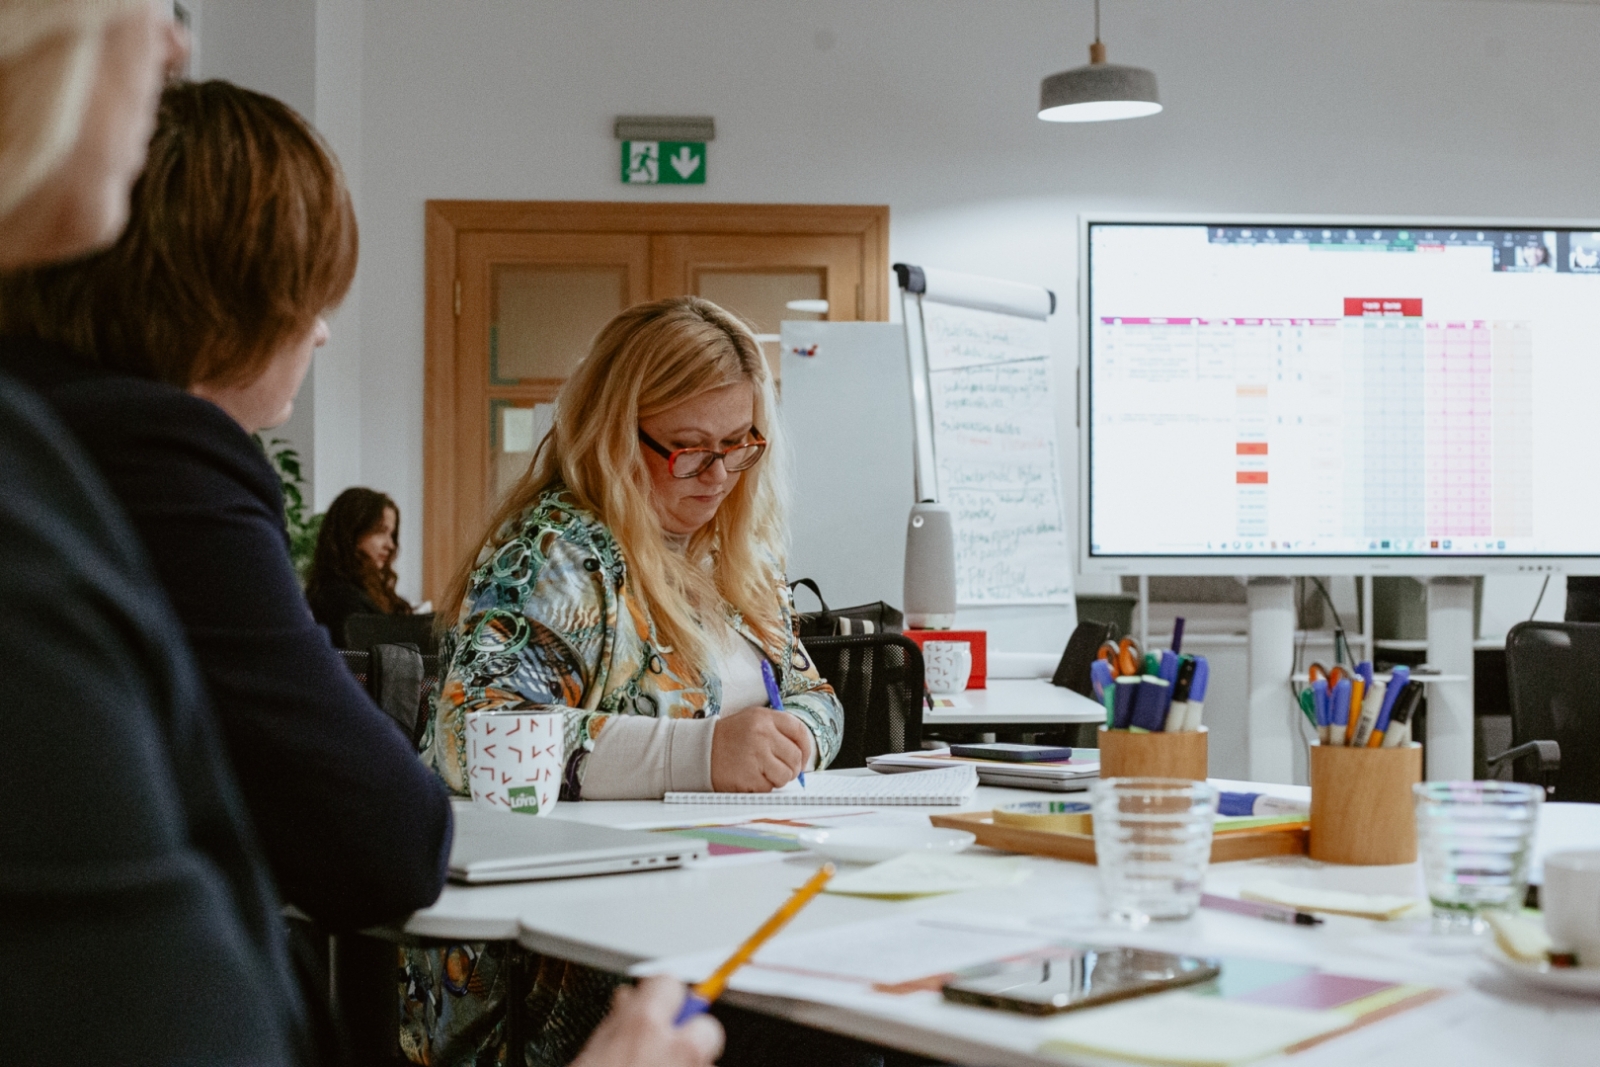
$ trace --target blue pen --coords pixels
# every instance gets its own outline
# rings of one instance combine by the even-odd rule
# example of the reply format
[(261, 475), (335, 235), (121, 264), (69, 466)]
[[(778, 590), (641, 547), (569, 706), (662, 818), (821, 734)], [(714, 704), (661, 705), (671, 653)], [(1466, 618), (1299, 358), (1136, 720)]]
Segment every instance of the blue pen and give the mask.
[[(780, 710), (784, 707), (782, 697), (770, 662), (763, 658), (761, 662), (761, 669), (764, 683), (770, 707)], [(802, 770), (798, 777), (801, 787), (805, 788), (805, 774)]]

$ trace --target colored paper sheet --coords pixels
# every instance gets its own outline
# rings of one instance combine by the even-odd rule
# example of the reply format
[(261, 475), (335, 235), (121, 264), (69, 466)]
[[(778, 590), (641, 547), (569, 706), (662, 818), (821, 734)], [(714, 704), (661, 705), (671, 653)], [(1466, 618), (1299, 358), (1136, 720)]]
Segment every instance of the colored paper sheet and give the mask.
[(836, 894), (892, 898), (927, 896), (1011, 885), (1027, 877), (1028, 873), (1018, 858), (1009, 858), (936, 853), (910, 853), (862, 869), (835, 877), (824, 891)]
[(1177, 992), (1066, 1014), (1050, 1026), (1051, 1036), (1041, 1044), (1040, 1051), (1062, 1053), (1085, 1052), (1150, 1063), (1202, 1067), (1229, 1067), (1261, 1058), (1349, 1026), (1351, 1020), (1340, 1012), (1263, 1006), (1208, 996)]

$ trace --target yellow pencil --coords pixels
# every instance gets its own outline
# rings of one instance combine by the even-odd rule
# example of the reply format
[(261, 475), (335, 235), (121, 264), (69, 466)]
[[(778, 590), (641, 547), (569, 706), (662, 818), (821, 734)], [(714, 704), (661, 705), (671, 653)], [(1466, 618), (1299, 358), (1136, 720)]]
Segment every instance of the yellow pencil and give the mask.
[(703, 1012), (723, 993), (731, 976), (754, 956), (766, 942), (783, 928), (817, 895), (834, 875), (836, 868), (832, 863), (826, 863), (803, 885), (725, 961), (707, 978), (691, 987), (676, 1020), (677, 1026)]

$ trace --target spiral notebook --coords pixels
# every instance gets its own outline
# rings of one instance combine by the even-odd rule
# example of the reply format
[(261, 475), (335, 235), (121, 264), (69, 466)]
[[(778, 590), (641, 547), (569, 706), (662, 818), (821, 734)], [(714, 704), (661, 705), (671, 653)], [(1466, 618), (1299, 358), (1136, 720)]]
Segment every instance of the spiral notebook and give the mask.
[(668, 792), (662, 797), (666, 803), (732, 805), (825, 805), (846, 804), (872, 806), (954, 806), (969, 802), (978, 784), (978, 773), (971, 765), (889, 775), (856, 775), (808, 773), (803, 788), (798, 780), (768, 793)]

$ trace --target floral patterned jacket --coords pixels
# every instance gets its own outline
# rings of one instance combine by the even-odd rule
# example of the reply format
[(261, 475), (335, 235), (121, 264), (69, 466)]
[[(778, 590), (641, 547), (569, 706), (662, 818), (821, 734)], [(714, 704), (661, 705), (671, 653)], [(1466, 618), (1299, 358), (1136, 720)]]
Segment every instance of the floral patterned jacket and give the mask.
[[(695, 718), (713, 716), (721, 711), (721, 681), (661, 642), (646, 609), (629, 587), (626, 562), (611, 531), (560, 487), (546, 493), (517, 519), (517, 533), (498, 548), (485, 547), (471, 576), (459, 616), (441, 646), (442, 679), (424, 742), (424, 755), (454, 793), (469, 794), (464, 716), (475, 710), (526, 707), (566, 708), (565, 742), (567, 757), (564, 793), (570, 798), (580, 797), (584, 760), (613, 715)], [(785, 625), (782, 643), (767, 645), (730, 609), (728, 623), (773, 663), (786, 709), (803, 720), (813, 735), (819, 766), (826, 766), (838, 752), (844, 712), (831, 687), (819, 678), (792, 626), (792, 605), (786, 585), (775, 587)]]

